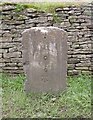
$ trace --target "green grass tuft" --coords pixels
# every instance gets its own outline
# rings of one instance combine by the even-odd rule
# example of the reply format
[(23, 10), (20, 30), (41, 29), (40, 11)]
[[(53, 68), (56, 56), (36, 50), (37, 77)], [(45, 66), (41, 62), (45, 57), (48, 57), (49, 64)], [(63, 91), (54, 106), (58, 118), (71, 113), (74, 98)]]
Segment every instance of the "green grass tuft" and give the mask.
[(54, 13), (55, 9), (59, 7), (62, 8), (67, 7), (73, 5), (77, 6), (81, 5), (78, 3), (64, 2), (50, 2), (52, 3), (48, 2), (44, 2), (42, 3), (34, 3), (26, 4), (28, 3), (20, 4), (21, 5), (25, 7), (23, 8), (32, 8), (42, 11)]
[(26, 8), (33, 8), (38, 10), (41, 11), (49, 12), (54, 13), (55, 9), (59, 7), (63, 8), (66, 7), (74, 5), (75, 6), (80, 6), (81, 3), (77, 2), (79, 3), (73, 2), (43, 2), (39, 3), (41, 2), (31, 3), (16, 3), (16, 4), (9, 2), (11, 3), (6, 2), (8, 3), (1, 3), (0, 6), (5, 5), (15, 5), (16, 7), (16, 11), (21, 11)]
[(2, 91), (3, 111), (3, 117), (10, 118), (25, 118), (29, 117), (34, 118), (46, 118), (50, 117), (69, 118), (82, 117), (86, 118), (90, 118), (91, 116), (91, 77), (88, 75), (81, 75), (74, 77), (68, 77), (67, 89), (63, 92), (57, 93), (59, 94), (47, 93), (36, 93), (38, 94), (32, 93), (26, 94), (23, 89), (24, 88), (24, 84), (25, 76), (23, 75), (19, 75), (15, 77), (11, 77), (4, 75), (0, 75), (0, 82), (2, 78)]

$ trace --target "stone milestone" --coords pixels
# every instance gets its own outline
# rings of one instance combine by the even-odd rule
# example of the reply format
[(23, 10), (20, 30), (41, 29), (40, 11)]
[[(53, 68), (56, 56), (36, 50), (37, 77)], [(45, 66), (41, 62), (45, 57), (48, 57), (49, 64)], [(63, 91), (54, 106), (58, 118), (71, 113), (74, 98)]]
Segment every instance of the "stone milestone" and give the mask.
[(66, 88), (66, 83), (67, 65), (67, 35), (65, 31), (56, 27), (32, 27), (32, 28), (25, 30), (22, 35), (23, 53), (23, 65), (24, 71), (26, 75), (27, 80), (25, 82), (25, 88), (26, 92), (31, 92), (29, 91), (36, 92), (47, 92), (49, 91), (54, 92), (58, 91), (63, 90)]

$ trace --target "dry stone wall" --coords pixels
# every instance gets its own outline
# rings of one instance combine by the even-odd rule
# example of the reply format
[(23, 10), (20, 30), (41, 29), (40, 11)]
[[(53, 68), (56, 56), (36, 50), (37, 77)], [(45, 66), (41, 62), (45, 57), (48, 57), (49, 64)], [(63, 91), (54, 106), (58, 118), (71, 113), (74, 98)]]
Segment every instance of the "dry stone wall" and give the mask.
[(23, 73), (22, 54), (22, 42), (21, 38), (22, 36), (22, 32), (26, 29), (28, 29), (32, 27), (49, 26), (53, 26), (61, 28), (68, 32), (68, 37), (68, 74), (71, 75), (75, 75), (81, 73), (87, 73), (85, 72), (91, 73), (91, 72), (93, 69), (91, 62), (93, 62), (92, 53), (93, 49), (91, 45), (93, 41), (93, 36), (92, 32), (93, 29), (91, 19), (91, 12), (93, 9), (92, 4), (84, 6), (83, 5), (76, 7), (78, 6), (74, 6), (74, 5), (62, 8), (56, 8), (55, 10), (55, 14), (49, 13), (47, 13), (43, 11), (37, 11), (36, 9), (28, 8), (25, 9), (20, 11), (17, 11), (16, 6), (16, 4), (12, 5), (7, 4), (2, 6), (1, 7), (1, 12), (2, 16), (0, 19), (1, 19), (1, 23), (0, 38), (1, 36), (0, 43), (0, 72), (3, 72), (15, 74)]

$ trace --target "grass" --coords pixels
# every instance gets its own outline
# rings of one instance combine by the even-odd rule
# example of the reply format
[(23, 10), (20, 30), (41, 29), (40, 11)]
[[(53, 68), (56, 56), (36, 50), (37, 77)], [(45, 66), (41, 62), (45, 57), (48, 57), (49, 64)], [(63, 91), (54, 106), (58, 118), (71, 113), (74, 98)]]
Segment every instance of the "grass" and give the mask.
[(80, 6), (81, 3), (77, 2), (79, 3), (75, 2), (37, 2), (35, 3), (15, 3), (17, 4), (11, 3), (1, 3), (1, 7), (3, 5), (9, 5), (14, 4), (16, 7), (16, 11), (21, 11), (26, 8), (33, 8), (38, 10), (41, 11), (49, 12), (54, 13), (55, 9), (59, 7), (63, 8), (66, 7), (74, 5), (76, 6)]
[(2, 95), (3, 107), (2, 105), (3, 113), (3, 117), (8, 118), (25, 118), (29, 117), (34, 118), (46, 118), (50, 117), (52, 118), (56, 117), (63, 118), (73, 118), (78, 117), (82, 118), (82, 117), (86, 118), (90, 118), (91, 116), (91, 77), (88, 75), (81, 75), (74, 77), (68, 77), (67, 89), (63, 92), (57, 94), (47, 93), (36, 93), (38, 94), (32, 93), (26, 94), (23, 89), (24, 82), (25, 78), (24, 75), (19, 75), (15, 77), (10, 77), (5, 75), (1, 75), (0, 78), (0, 83), (2, 78)]
[(53, 14), (53, 18), (56, 23), (60, 23), (61, 21), (59, 17), (57, 15), (55, 10), (57, 9), (55, 8), (61, 8), (73, 6), (73, 5), (78, 7), (79, 6), (83, 3), (81, 3), (77, 2), (79, 3), (75, 2), (38, 2), (34, 3), (1, 3), (0, 6), (7, 5), (14, 5), (15, 7), (14, 11), (15, 11), (18, 16), (21, 14), (19, 13), (25, 9), (29, 8), (36, 9), (38, 11), (42, 11), (48, 13), (52, 13)]

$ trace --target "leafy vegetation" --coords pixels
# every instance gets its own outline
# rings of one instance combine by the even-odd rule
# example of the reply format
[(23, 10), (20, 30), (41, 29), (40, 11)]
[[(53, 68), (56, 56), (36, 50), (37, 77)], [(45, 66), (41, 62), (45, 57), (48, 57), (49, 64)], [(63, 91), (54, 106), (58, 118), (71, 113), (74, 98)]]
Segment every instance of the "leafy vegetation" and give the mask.
[(24, 84), (25, 76), (23, 75), (19, 75), (15, 77), (11, 77), (3, 74), (4, 75), (0, 75), (0, 84), (2, 78), (2, 92), (3, 110), (3, 117), (10, 118), (21, 118), (21, 117), (25, 118), (29, 117), (34, 118), (38, 117), (39, 118), (57, 117), (62, 118), (73, 118), (78, 117), (83, 118), (81, 117), (87, 118), (91, 117), (91, 77), (88, 75), (81, 75), (74, 77), (68, 77), (67, 84), (67, 89), (63, 92), (57, 93), (59, 94), (47, 93), (32, 93), (26, 94), (24, 91)]
[(20, 12), (24, 10), (25, 9), (29, 8), (36, 9), (38, 11), (43, 11), (47, 13), (52, 13), (53, 14), (53, 18), (56, 23), (60, 23), (62, 21), (60, 19), (55, 12), (55, 9), (58, 8), (62, 8), (67, 7), (72, 5), (79, 6), (80, 4), (79, 3), (65, 2), (40, 2), (42, 3), (38, 2), (36, 3), (28, 3), (30, 4), (26, 3), (15, 3), (17, 4), (13, 3), (4, 3), (0, 4), (0, 6), (5, 5), (14, 5), (15, 6), (15, 10), (13, 11), (15, 11), (17, 16), (20, 16)]
[(73, 2), (75, 3), (71, 2), (38, 2), (36, 3), (15, 3), (17, 4), (11, 3), (2, 3), (0, 4), (1, 6), (4, 5), (15, 5), (16, 6), (16, 10), (19, 11), (21, 11), (26, 8), (33, 8), (41, 11), (50, 12), (54, 13), (55, 9), (59, 7), (63, 8), (69, 6), (73, 5), (78, 6), (82, 3), (77, 2), (79, 3)]

